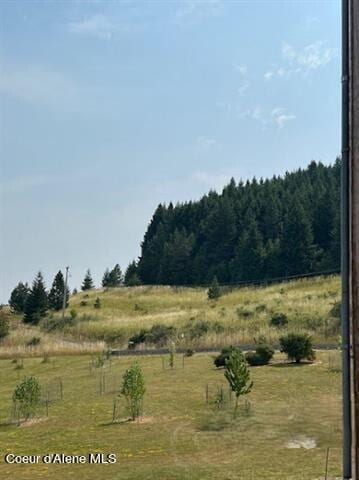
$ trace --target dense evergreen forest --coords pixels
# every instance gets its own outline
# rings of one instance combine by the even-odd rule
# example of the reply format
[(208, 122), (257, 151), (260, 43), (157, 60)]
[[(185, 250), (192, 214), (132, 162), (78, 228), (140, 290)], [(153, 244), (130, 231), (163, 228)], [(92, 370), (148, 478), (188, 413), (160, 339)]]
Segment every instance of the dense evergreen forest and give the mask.
[(312, 161), (306, 169), (301, 169), (283, 176), (237, 183), (233, 178), (220, 194), (212, 190), (199, 200), (173, 205), (160, 204), (155, 211), (144, 237), (141, 254), (136, 270), (142, 283), (180, 285), (210, 283), (215, 275), (220, 283), (232, 283), (308, 273), (339, 268), (340, 236), (340, 159), (329, 167)]

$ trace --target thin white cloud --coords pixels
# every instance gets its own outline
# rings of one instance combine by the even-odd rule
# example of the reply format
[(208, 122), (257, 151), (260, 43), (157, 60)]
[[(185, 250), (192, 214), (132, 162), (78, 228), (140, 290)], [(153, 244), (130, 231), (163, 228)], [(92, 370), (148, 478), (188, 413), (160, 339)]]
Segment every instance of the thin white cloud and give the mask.
[(238, 64), (237, 62), (233, 62), (232, 65), (233, 69), (238, 72), (243, 76), (244, 76), (247, 74), (248, 68), (247, 70), (247, 65), (243, 64)]
[(69, 31), (74, 34), (81, 35), (94, 36), (98, 38), (108, 40), (112, 38), (113, 32), (118, 28), (104, 15), (97, 14), (83, 19), (84, 20), (70, 22), (68, 25)]
[(280, 129), (281, 129), (290, 121), (296, 119), (296, 115), (287, 113), (285, 108), (279, 107), (277, 107), (272, 110), (271, 115), (274, 122), (278, 127)]
[(181, 26), (189, 26), (197, 24), (201, 22), (204, 18), (215, 17), (221, 14), (223, 6), (222, 0), (182, 0), (180, 4), (175, 13), (176, 23)]
[(326, 66), (334, 57), (336, 53), (336, 50), (325, 46), (324, 42), (319, 41), (308, 45), (301, 50), (297, 51), (294, 47), (284, 41), (282, 48), (282, 57), (287, 63), (288, 67), (285, 69), (282, 67), (286, 74), (300, 73), (306, 77), (310, 72)]
[(265, 72), (264, 77), (265, 80), (267, 81), (271, 80), (274, 74), (274, 72), (269, 70), (270, 71)]

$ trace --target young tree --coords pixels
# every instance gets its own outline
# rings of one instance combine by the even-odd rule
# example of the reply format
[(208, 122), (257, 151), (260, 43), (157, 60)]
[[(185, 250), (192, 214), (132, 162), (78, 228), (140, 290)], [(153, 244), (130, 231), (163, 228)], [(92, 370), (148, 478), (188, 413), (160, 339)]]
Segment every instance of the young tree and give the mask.
[(20, 282), (18, 284), (13, 290), (10, 297), (9, 302), (11, 309), (14, 313), (23, 313), (25, 308), (26, 300), (29, 293), (29, 288), (27, 283), (23, 284), (24, 283)]
[(218, 299), (221, 295), (221, 290), (216, 276), (214, 276), (212, 283), (208, 290), (207, 295), (209, 300), (214, 300)]
[(24, 417), (26, 421), (34, 414), (38, 405), (40, 401), (41, 393), (41, 389), (39, 381), (34, 377), (25, 377), (25, 379), (18, 385), (16, 387), (12, 398), (15, 405), (18, 410), (20, 417)]
[[(63, 302), (65, 291), (65, 283), (63, 275), (60, 270), (56, 275), (53, 282), (48, 298), (49, 308), (56, 311), (61, 310), (63, 306)], [(68, 288), (66, 288), (66, 299), (65, 306), (68, 307), (68, 301), (70, 293)]]
[(120, 286), (123, 282), (123, 277), (121, 269), (119, 264), (116, 264), (109, 274), (109, 286), (112, 287), (116, 287)]
[(130, 262), (126, 270), (124, 278), (124, 282), (126, 286), (137, 286), (141, 284), (141, 282), (138, 273), (138, 269), (137, 265), (135, 261), (131, 261), (133, 262)]
[(251, 390), (253, 383), (250, 379), (250, 373), (244, 357), (241, 351), (233, 350), (233, 351), (226, 362), (224, 375), (228, 382), (231, 389), (235, 393), (236, 401), (234, 411), (234, 417), (237, 416), (239, 400), (240, 396), (248, 394)]
[(90, 270), (88, 269), (84, 278), (81, 288), (84, 291), (94, 288), (94, 284), (92, 279)]
[(48, 305), (48, 298), (42, 274), (39, 271), (33, 282), (32, 287), (27, 297), (27, 298), (24, 310), (24, 323), (34, 324), (38, 324), (41, 319), (46, 316)]
[(144, 379), (143, 374), (141, 368), (137, 362), (127, 369), (123, 376), (123, 381), (121, 390), (121, 394), (126, 398), (127, 404), (132, 420), (134, 420), (139, 417), (142, 413), (143, 398), (146, 391)]
[(108, 268), (107, 268), (104, 273), (102, 280), (102, 287), (104, 287), (105, 288), (109, 286), (110, 280), (110, 272)]
[(315, 356), (315, 353), (313, 349), (311, 337), (307, 334), (303, 334), (289, 333), (289, 334), (280, 338), (281, 351), (287, 354), (288, 360), (293, 360), (297, 363), (300, 363), (302, 359), (314, 360)]
[(97, 297), (94, 303), (94, 308), (99, 309), (101, 308), (101, 301), (99, 297)]

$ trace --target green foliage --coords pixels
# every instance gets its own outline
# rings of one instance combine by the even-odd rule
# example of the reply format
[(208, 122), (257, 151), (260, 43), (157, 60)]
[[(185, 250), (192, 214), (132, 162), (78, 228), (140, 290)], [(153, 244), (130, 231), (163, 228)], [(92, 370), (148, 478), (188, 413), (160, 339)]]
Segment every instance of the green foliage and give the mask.
[(334, 165), (325, 166), (321, 163), (311, 162), (307, 168), (259, 182), (255, 179), (246, 183), (231, 181), (220, 194), (212, 191), (198, 201), (179, 204), (160, 205), (156, 208), (141, 245), (141, 255), (135, 270), (144, 284), (206, 284), (216, 276), (221, 284), (230, 282), (249, 281), (339, 268), (340, 223), (339, 219), (340, 159)]
[(230, 346), (228, 347), (224, 347), (219, 355), (214, 359), (214, 363), (217, 368), (224, 367), (231, 354), (234, 352), (241, 352), (239, 348), (234, 346)]
[(154, 324), (149, 330), (143, 329), (136, 334), (130, 337), (129, 342), (129, 349), (134, 348), (138, 345), (142, 343), (147, 343), (156, 345), (158, 347), (162, 347), (166, 345), (175, 336), (176, 332), (176, 327), (159, 324)]
[(131, 261), (133, 262), (130, 262), (127, 268), (125, 273), (124, 280), (125, 285), (130, 287), (137, 286), (141, 284), (141, 281), (139, 276), (137, 263), (135, 261)]
[(285, 327), (288, 323), (288, 319), (286, 314), (282, 313), (274, 313), (271, 317), (270, 321), (270, 325), (276, 327), (280, 328)]
[(102, 280), (102, 286), (105, 287), (118, 287), (123, 284), (123, 277), (121, 269), (119, 265), (120, 264), (116, 264), (114, 268), (111, 271), (108, 269), (105, 270)]
[(101, 308), (101, 301), (99, 297), (97, 297), (94, 303), (94, 308), (99, 309)]
[(28, 346), (33, 347), (39, 345), (41, 341), (41, 338), (39, 337), (33, 337), (25, 344)]
[(247, 363), (251, 366), (267, 365), (269, 362), (272, 358), (274, 354), (274, 349), (268, 345), (263, 344), (259, 344), (256, 349), (255, 352), (247, 352), (245, 356)]
[(31, 324), (38, 324), (40, 320), (46, 316), (48, 307), (48, 299), (42, 274), (39, 271), (33, 282), (32, 287), (27, 297), (24, 312), (24, 322)]
[(250, 379), (250, 373), (246, 362), (242, 352), (238, 349), (232, 351), (230, 355), (226, 361), (224, 375), (228, 382), (231, 389), (235, 393), (236, 400), (234, 412), (234, 416), (236, 417), (238, 409), (238, 405), (239, 397), (247, 394), (252, 390), (253, 383)]
[(61, 310), (63, 307), (63, 303), (64, 295), (66, 295), (65, 307), (67, 307), (70, 294), (68, 287), (65, 294), (65, 283), (63, 275), (60, 270), (56, 275), (53, 282), (50, 292), (48, 296), (48, 304), (50, 309), (57, 311)]
[(15, 388), (12, 398), (15, 405), (19, 413), (20, 417), (24, 417), (26, 421), (32, 416), (33, 416), (40, 401), (41, 391), (40, 382), (34, 377), (25, 377), (23, 381)]
[(311, 337), (309, 335), (305, 334), (289, 333), (289, 334), (280, 338), (281, 351), (287, 354), (288, 360), (293, 360), (297, 363), (299, 363), (304, 359), (310, 360), (310, 361), (315, 359), (315, 353), (313, 349)]
[(146, 389), (143, 374), (141, 368), (138, 363), (134, 363), (131, 367), (127, 369), (123, 376), (123, 380), (122, 384), (121, 393), (126, 399), (128, 409), (133, 421), (137, 418), (142, 414), (143, 400)]
[(77, 317), (77, 312), (73, 307), (70, 311), (70, 316), (72, 320), (75, 320)]
[(9, 333), (10, 329), (10, 322), (8, 316), (5, 312), (1, 311), (0, 312), (0, 340), (1, 340), (6, 337)]
[(25, 308), (26, 301), (29, 293), (29, 288), (27, 283), (23, 284), (24, 283), (20, 282), (18, 284), (13, 290), (10, 297), (9, 302), (12, 312), (17, 313), (23, 313)]
[(90, 270), (88, 269), (86, 273), (81, 287), (82, 291), (90, 290), (90, 289), (94, 288), (94, 284), (92, 278)]
[(212, 281), (211, 285), (208, 290), (207, 295), (209, 300), (217, 300), (221, 295), (221, 290), (216, 276), (215, 276)]
[(330, 316), (340, 319), (341, 317), (341, 310), (342, 302), (340, 301), (336, 301), (338, 302), (335, 302), (331, 310), (330, 311)]

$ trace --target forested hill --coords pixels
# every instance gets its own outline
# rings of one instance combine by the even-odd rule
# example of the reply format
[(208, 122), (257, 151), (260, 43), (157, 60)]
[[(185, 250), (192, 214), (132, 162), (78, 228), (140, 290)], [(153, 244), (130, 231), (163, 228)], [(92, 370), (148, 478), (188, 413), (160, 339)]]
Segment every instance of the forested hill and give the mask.
[(301, 169), (283, 176), (237, 183), (233, 178), (220, 194), (212, 191), (198, 201), (168, 206), (160, 204), (155, 211), (143, 240), (141, 256), (138, 263), (138, 273), (142, 282), (146, 284), (170, 284), (174, 285), (199, 284), (210, 282), (216, 274), (220, 283), (249, 281), (339, 268), (340, 232), (340, 161), (338, 158), (333, 166), (327, 166), (313, 161), (305, 170)]

